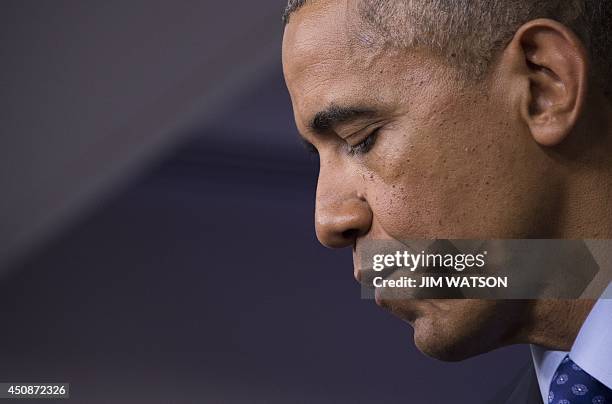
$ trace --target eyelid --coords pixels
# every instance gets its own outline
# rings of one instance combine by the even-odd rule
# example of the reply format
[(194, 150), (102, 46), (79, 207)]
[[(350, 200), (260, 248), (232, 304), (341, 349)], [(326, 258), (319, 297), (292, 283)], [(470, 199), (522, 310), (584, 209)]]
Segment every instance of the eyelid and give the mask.
[(356, 137), (363, 136), (364, 138), (368, 137), (371, 133), (373, 133), (377, 131), (383, 126), (382, 122), (384, 121), (380, 120), (379, 121), (373, 122), (352, 133), (342, 139), (348, 143), (349, 139)]
[[(376, 134), (384, 126), (381, 121), (377, 121), (348, 136), (344, 140), (351, 148), (362, 143), (371, 136)], [(352, 138), (358, 138), (358, 140), (352, 147), (350, 141), (348, 141)]]
[(378, 135), (382, 128), (382, 126), (377, 128), (368, 135), (360, 142), (354, 145), (347, 144), (348, 148), (348, 151), (351, 156), (360, 155), (368, 153), (375, 145), (378, 139)]

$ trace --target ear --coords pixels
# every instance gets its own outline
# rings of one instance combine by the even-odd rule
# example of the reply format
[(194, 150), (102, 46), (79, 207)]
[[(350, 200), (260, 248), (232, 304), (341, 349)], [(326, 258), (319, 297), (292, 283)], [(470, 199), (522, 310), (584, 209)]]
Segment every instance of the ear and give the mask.
[(570, 29), (555, 21), (547, 19), (537, 19), (527, 23), (520, 28), (504, 52), (508, 54), (506, 60), (515, 65), (513, 71), (519, 75), (515, 77), (529, 86), (523, 86), (525, 93), (521, 100), (521, 115), (536, 141), (543, 146), (554, 146), (562, 142), (573, 129), (584, 107), (588, 82), (588, 55), (581, 41)]

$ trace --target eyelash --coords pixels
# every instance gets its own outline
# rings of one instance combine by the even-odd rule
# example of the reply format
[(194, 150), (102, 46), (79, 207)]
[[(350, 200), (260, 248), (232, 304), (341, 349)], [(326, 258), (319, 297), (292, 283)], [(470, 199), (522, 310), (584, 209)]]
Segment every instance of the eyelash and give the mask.
[(353, 146), (349, 145), (348, 147), (348, 151), (350, 155), (362, 155), (368, 153), (372, 149), (376, 142), (379, 133), (379, 129), (376, 129), (361, 142), (358, 144)]
[[(380, 128), (374, 131), (358, 144), (353, 146), (348, 145), (348, 153), (353, 156), (354, 155), (362, 155), (368, 153), (374, 146), (378, 136)], [(318, 156), (319, 153), (315, 146), (308, 142), (304, 140), (303, 145), (310, 154)]]

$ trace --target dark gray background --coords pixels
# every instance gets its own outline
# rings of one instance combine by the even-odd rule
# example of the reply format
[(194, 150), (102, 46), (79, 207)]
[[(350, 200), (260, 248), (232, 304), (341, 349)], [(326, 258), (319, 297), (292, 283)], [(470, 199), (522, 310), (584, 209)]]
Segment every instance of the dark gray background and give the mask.
[(312, 223), (317, 162), (303, 151), (297, 139), (280, 66), (280, 14), (283, 0), (222, 2), (141, 0), (121, 1), (2, 1), (0, 13), (0, 122), (0, 185), (3, 189), (0, 204), (0, 307), (3, 326), (0, 341), (0, 381), (71, 382), (72, 403), (203, 403), (293, 402), (354, 403), (477, 403), (503, 386), (529, 358), (526, 347), (513, 347), (460, 363), (442, 363), (425, 357), (413, 347), (411, 328), (360, 297), (360, 289), (353, 279), (350, 251), (328, 251), (317, 244)]

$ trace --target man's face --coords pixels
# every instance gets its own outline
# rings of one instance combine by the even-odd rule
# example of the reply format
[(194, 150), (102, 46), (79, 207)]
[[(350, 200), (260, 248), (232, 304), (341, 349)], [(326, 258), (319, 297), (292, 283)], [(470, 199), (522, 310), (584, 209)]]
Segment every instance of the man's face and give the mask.
[[(360, 21), (351, 1), (312, 2), (293, 14), (285, 32), (283, 44), (283, 69), (293, 105), (297, 127), (304, 138), (316, 148), (320, 157), (320, 170), (316, 199), (316, 231), (320, 242), (331, 247), (353, 246), (356, 256), (364, 239), (451, 239), (520, 238), (544, 236), (551, 231), (545, 212), (554, 212), (557, 203), (554, 197), (555, 181), (551, 179), (541, 152), (521, 120), (514, 94), (506, 92), (503, 79), (487, 79), (478, 84), (459, 84), (443, 61), (426, 51), (403, 50), (388, 46), (367, 46), (360, 38)], [(472, 300), (379, 300), (380, 304), (414, 326), (416, 344), (425, 353), (443, 359), (455, 360), (493, 349), (516, 338), (510, 331), (514, 329), (524, 307), (519, 303)], [(540, 180), (547, 176), (546, 185)]]

